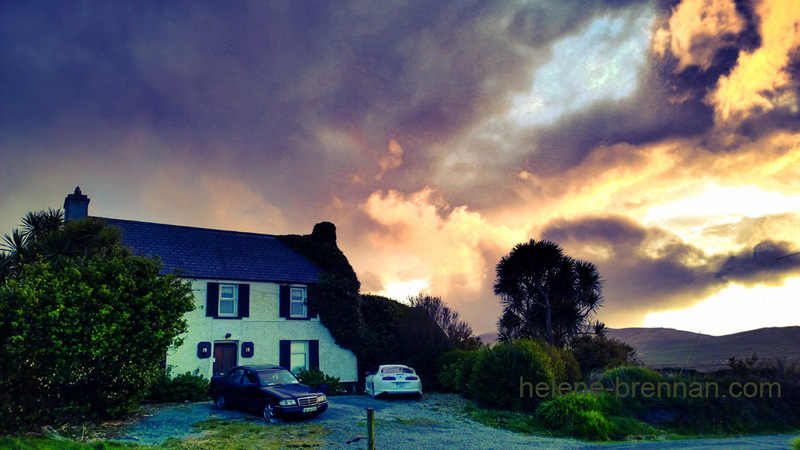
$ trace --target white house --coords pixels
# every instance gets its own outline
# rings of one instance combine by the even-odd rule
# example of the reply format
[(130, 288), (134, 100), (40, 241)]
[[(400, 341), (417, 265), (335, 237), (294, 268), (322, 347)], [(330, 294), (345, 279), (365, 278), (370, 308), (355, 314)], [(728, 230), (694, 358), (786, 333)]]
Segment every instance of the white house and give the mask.
[[(308, 303), (308, 287), (316, 282), (323, 270), (287, 247), (274, 235), (219, 230), (108, 218), (103, 218), (107, 224), (122, 229), (122, 243), (139, 255), (160, 257), (166, 274), (178, 268), (182, 277), (191, 280), (196, 308), (187, 314), (188, 331), (183, 337), (183, 345), (168, 352), (166, 361), (175, 374), (198, 371), (207, 377), (236, 365), (249, 364), (278, 364), (294, 371), (315, 367), (347, 384), (357, 382), (357, 360), (354, 353), (337, 345), (328, 330)], [(64, 207), (66, 220), (87, 217), (89, 198), (78, 189), (66, 197)]]

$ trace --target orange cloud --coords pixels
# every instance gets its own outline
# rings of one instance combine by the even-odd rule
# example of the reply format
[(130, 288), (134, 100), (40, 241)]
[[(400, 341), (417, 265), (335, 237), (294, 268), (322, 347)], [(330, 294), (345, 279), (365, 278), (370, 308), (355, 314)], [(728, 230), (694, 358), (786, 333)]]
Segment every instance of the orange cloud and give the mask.
[[(425, 280), (431, 292), (457, 304), (459, 299), (448, 299), (447, 294), (454, 290), (463, 289), (474, 292), (479, 291), (493, 274), (494, 258), (500, 256), (518, 242), (524, 239), (524, 231), (511, 229), (507, 226), (494, 224), (478, 213), (461, 206), (450, 209), (431, 187), (408, 195), (392, 190), (385, 193), (379, 191), (372, 193), (360, 207), (374, 221), (384, 226), (382, 230), (369, 233), (367, 237), (373, 251), (373, 256), (360, 255), (361, 265), (365, 267), (381, 267), (381, 283), (384, 288), (388, 285), (416, 280)], [(375, 259), (368, 262), (363, 259)], [(488, 251), (490, 258), (485, 257)]]
[(695, 65), (705, 70), (709, 68), (717, 51), (730, 44), (735, 35), (742, 31), (745, 25), (743, 18), (737, 12), (733, 0), (685, 0), (674, 9), (667, 26), (658, 30), (654, 36), (653, 45), (654, 51), (662, 57), (668, 51), (677, 58), (679, 62), (677, 70), (680, 71), (691, 65)]
[(791, 80), (786, 70), (790, 52), (800, 46), (800, 9), (796, 1), (764, 0), (758, 4), (756, 11), (761, 20), (760, 31), (762, 38), (762, 46), (752, 53), (740, 52), (737, 65), (729, 75), (720, 78), (717, 89), (708, 95), (707, 102), (715, 107), (717, 123), (740, 120), (752, 114), (764, 113), (777, 108), (787, 108), (794, 112), (798, 111), (799, 102), (796, 91), (789, 89)]

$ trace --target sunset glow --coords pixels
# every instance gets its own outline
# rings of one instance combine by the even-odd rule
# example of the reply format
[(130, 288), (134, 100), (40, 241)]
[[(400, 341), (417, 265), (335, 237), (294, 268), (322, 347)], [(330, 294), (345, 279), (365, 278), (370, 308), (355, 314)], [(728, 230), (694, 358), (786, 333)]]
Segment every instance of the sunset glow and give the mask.
[(233, 5), (205, 2), (137, 5), (63, 2), (44, 9), (21, 2), (0, 7), (0, 232), (10, 233), (27, 211), (59, 207), (77, 185), (91, 198), (90, 215), (273, 234), (309, 234), (316, 222), (329, 221), (337, 226), (337, 242), (360, 277), (362, 291), (401, 299), (422, 291), (440, 297), (479, 333), (494, 332), (502, 308), (492, 289), (497, 262), (517, 244), (533, 238), (553, 240), (570, 256), (595, 262), (604, 280), (604, 306), (597, 318), (611, 327), (656, 326), (717, 334), (769, 326), (800, 325), (800, 256), (782, 257), (800, 251), (800, 13), (796, 0), (640, 2), (504, 2), (488, 5), (446, 1), (429, 3), (352, 0), (343, 2), (261, 2)]

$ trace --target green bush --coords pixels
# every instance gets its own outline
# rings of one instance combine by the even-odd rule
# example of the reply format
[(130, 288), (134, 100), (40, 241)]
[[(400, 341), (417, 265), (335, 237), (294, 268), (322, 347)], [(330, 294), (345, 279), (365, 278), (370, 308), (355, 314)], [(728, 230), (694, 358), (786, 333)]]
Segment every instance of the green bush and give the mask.
[(194, 373), (186, 372), (173, 378), (171, 376), (171, 365), (161, 372), (152, 385), (148, 399), (152, 401), (161, 402), (203, 401), (209, 399), (209, 380), (199, 373), (199, 368)]
[(642, 390), (644, 383), (650, 383), (656, 388), (659, 382), (664, 381), (664, 377), (659, 373), (653, 370), (636, 366), (622, 366), (603, 372), (598, 379), (605, 389), (612, 389), (612, 394), (618, 401), (619, 406), (618, 411), (626, 415), (640, 416), (646, 413), (648, 409), (652, 409), (664, 403), (657, 395), (649, 395), (653, 392), (648, 392), (644, 396)]
[(791, 441), (792, 449), (795, 450), (800, 450), (800, 437), (797, 437)]
[(596, 410), (601, 410), (602, 407), (598, 398), (590, 394), (586, 394), (570, 393), (570, 394), (553, 398), (540, 404), (537, 408), (537, 413), (539, 416), (549, 428), (559, 430), (565, 430), (573, 428), (578, 414), (582, 412)]
[(549, 345), (543, 344), (542, 347), (547, 353), (551, 360), (554, 378), (557, 383), (566, 382), (573, 383), (581, 377), (580, 366), (572, 353), (568, 350)]
[(542, 403), (537, 409), (537, 414), (550, 429), (568, 431), (582, 438), (592, 440), (608, 440), (616, 430), (616, 426), (606, 418), (604, 403), (600, 397), (596, 397), (590, 394), (582, 394), (572, 393), (565, 396), (557, 397)]
[(440, 389), (445, 392), (456, 392), (464, 394), (468, 393), (467, 385), (468, 387), (472, 366), (480, 354), (480, 350), (476, 349), (472, 350), (455, 349), (444, 353), (440, 359), (440, 370), (437, 376), (439, 383)]
[(85, 420), (123, 417), (135, 410), (161, 370), (160, 364), (168, 347), (181, 341), (177, 337), (187, 330), (184, 314), (194, 308), (190, 282), (181, 280), (173, 275), (159, 276), (161, 265), (156, 261), (122, 252), (113, 256), (65, 259), (58, 268), (40, 260), (24, 264), (18, 273), (0, 285), (0, 414), (0, 430), (16, 431), (53, 423), (77, 423)]
[(511, 342), (501, 342), (493, 347), (481, 350), (471, 370), (469, 389), (469, 393), (475, 398), (494, 408), (517, 410), (524, 409), (533, 410), (541, 399), (532, 392), (528, 395), (521, 395), (523, 381), (535, 387), (539, 382), (551, 383), (553, 379), (552, 363), (546, 351), (535, 341), (527, 339), (519, 339)]
[[(618, 393), (621, 398), (629, 397), (640, 398), (644, 398), (641, 394), (641, 387), (643, 383), (650, 382), (654, 384), (664, 380), (663, 375), (653, 370), (642, 367), (632, 366), (624, 366), (605, 371), (599, 378), (600, 383), (606, 388), (612, 387)], [(625, 396), (623, 385), (629, 386), (630, 390), (629, 394)]]
[(298, 377), (301, 382), (316, 390), (321, 385), (327, 385), (327, 395), (331, 396), (340, 395), (345, 393), (345, 386), (340, 382), (340, 378), (330, 376), (315, 368), (310, 369), (312, 370), (302, 370)]
[(604, 414), (598, 411), (592, 410), (590, 411), (584, 411), (579, 414), (574, 427), (574, 431), (577, 436), (589, 440), (608, 440), (616, 430), (614, 424), (606, 418)]
[(570, 347), (584, 377), (588, 377), (593, 373), (621, 366), (630, 366), (639, 365), (635, 349), (629, 345), (616, 339), (609, 339), (603, 336), (581, 335), (573, 338), (570, 342)]
[(459, 392), (458, 385), (458, 381), (461, 376), (462, 366), (461, 361), (459, 360), (449, 364), (445, 364), (440, 371), (437, 377), (440, 388), (443, 392)]

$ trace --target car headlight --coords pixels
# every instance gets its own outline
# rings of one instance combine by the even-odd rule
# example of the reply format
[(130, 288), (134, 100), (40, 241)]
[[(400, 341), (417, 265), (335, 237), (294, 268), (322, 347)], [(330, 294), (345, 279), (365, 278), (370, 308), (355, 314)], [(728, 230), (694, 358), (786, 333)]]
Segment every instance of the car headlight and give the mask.
[(297, 405), (297, 401), (294, 399), (288, 399), (284, 400), (281, 400), (279, 403), (280, 406), (295, 406)]
[(323, 394), (319, 394), (317, 397), (317, 401), (320, 402), (326, 402), (326, 396)]

